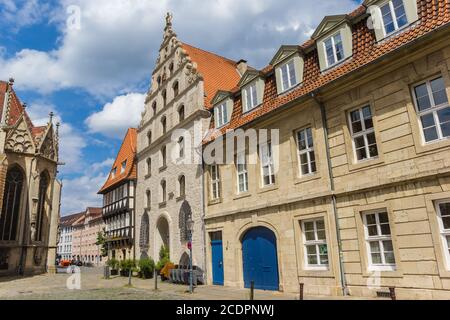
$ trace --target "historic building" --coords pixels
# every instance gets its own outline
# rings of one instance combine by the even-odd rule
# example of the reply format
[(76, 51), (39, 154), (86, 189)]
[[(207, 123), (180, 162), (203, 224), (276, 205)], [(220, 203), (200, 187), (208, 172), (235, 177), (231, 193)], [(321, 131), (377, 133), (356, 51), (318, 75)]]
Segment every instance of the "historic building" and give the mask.
[(61, 217), (59, 224), (59, 238), (57, 250), (57, 258), (64, 260), (72, 260), (73, 258), (72, 250), (73, 234), (74, 229), (73, 225), (84, 213), (73, 214), (68, 216)]
[(51, 114), (48, 124), (40, 127), (34, 126), (27, 113), (24, 105), (22, 105), (13, 88), (13, 79), (8, 82), (0, 82), (0, 213), (0, 275), (11, 274), (33, 274), (47, 272), (53, 272), (55, 268), (60, 201), (61, 183), (57, 180), (58, 152), (58, 128), (54, 128)]
[[(248, 128), (278, 130), (279, 136), (276, 140), (258, 141), (258, 147), (252, 150), (248, 144), (236, 150), (234, 163), (208, 166), (205, 179), (206, 214), (205, 219), (208, 280), (213, 283), (247, 288), (253, 280), (257, 288), (298, 292), (300, 283), (304, 284), (305, 294), (372, 296), (384, 294), (394, 286), (398, 298), (450, 298), (450, 25), (450, 3), (444, 0), (367, 0), (351, 14), (326, 17), (308, 41), (301, 45), (282, 46), (269, 65), (261, 71), (248, 70), (238, 87), (225, 95), (208, 96), (214, 111), (214, 133), (203, 142), (207, 148), (229, 129)], [(224, 107), (231, 106), (233, 112), (221, 113)]]
[(229, 90), (236, 86), (241, 76), (240, 72), (246, 65), (244, 61), (236, 62), (180, 42), (172, 28), (172, 16), (168, 13), (162, 44), (153, 74), (150, 88), (138, 132), (137, 158), (138, 162), (137, 207), (136, 235), (140, 238), (136, 240), (137, 257), (150, 256), (157, 261), (161, 247), (169, 248), (170, 258), (175, 264), (186, 266), (190, 263), (188, 245), (191, 235), (188, 222), (193, 221), (192, 243), (193, 251), (193, 264), (204, 270), (204, 256), (203, 192), (201, 150), (202, 139), (209, 128), (210, 115), (208, 111), (212, 96), (220, 89)]
[(137, 130), (131, 127), (127, 132), (107, 180), (99, 193), (103, 195), (103, 218), (105, 222), (105, 232), (108, 251), (108, 257), (121, 260), (130, 258), (132, 259), (136, 258), (135, 249), (135, 194), (137, 173), (136, 156)]
[(72, 230), (72, 243), (71, 241), (72, 249), (72, 259), (83, 262), (85, 264), (101, 265), (105, 262), (101, 254), (101, 245), (97, 245), (98, 234), (103, 232), (105, 228), (105, 224), (102, 215), (102, 208), (95, 208), (89, 207), (83, 212), (75, 215), (78, 219), (73, 219)]

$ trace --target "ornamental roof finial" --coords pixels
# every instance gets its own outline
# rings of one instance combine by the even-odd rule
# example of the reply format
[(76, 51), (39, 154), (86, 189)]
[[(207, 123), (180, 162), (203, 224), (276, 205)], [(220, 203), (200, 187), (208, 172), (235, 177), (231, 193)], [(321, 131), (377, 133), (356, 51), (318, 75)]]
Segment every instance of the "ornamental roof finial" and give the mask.
[(166, 28), (168, 28), (172, 27), (173, 15), (172, 13), (168, 12), (167, 11), (166, 20)]

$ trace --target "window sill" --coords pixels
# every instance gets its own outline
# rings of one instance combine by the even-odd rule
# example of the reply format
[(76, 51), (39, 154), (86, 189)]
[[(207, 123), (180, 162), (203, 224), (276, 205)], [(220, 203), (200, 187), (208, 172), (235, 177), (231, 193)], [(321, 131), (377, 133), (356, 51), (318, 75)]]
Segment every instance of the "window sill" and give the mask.
[(176, 200), (178, 202), (184, 201), (186, 198), (186, 196), (184, 195), (177, 197)]
[(252, 194), (248, 192), (243, 192), (241, 193), (240, 193), (236, 195), (235, 196), (233, 199), (233, 200), (237, 200), (250, 197), (252, 196)]
[(384, 163), (384, 161), (379, 155), (377, 158), (373, 158), (365, 160), (360, 161), (356, 163), (349, 164), (349, 172), (354, 171), (373, 166), (379, 165)]
[(208, 205), (216, 205), (221, 203), (222, 201), (222, 199), (218, 198), (220, 199), (213, 199), (208, 201)]
[(161, 208), (165, 208), (167, 206), (167, 202), (163, 202), (159, 203), (159, 205), (160, 210)]
[(167, 169), (167, 165), (162, 166), (164, 167), (159, 168), (159, 171), (160, 173), (165, 171)]
[(312, 173), (314, 174), (311, 174), (299, 177), (294, 178), (294, 184), (296, 185), (304, 183), (315, 180), (317, 180), (321, 179), (321, 175), (317, 173)]
[(419, 145), (416, 145), (416, 152), (417, 154), (429, 152), (438, 149), (450, 146), (450, 137), (449, 137), (438, 140), (426, 143), (423, 143)]
[(326, 269), (322, 269), (316, 268), (318, 269), (312, 268), (305, 268), (298, 271), (299, 278), (300, 277), (315, 277), (330, 278), (334, 278), (334, 276), (335, 276), (331, 268), (329, 267)]
[(285, 95), (296, 89), (296, 88), (301, 86), (304, 83), (302, 82), (300, 83), (299, 83), (295, 85), (290, 88), (285, 90), (278, 93), (279, 96)]
[(261, 194), (277, 190), (279, 189), (279, 186), (276, 184), (272, 184), (274, 185), (270, 185), (262, 187), (258, 190), (258, 194)]
[(147, 180), (150, 178), (151, 178), (152, 175), (150, 174), (146, 174), (148, 175), (145, 175), (144, 179)]

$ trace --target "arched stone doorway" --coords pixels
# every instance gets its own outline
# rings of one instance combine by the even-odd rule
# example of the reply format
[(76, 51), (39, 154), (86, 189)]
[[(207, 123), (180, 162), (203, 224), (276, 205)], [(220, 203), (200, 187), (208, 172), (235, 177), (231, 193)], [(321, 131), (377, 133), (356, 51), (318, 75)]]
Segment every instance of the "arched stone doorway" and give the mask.
[(162, 216), (158, 219), (156, 226), (156, 230), (157, 230), (156, 234), (155, 245), (155, 257), (158, 257), (159, 253), (160, 250), (162, 246), (169, 249), (170, 252), (170, 232), (169, 223), (166, 217)]
[(265, 227), (256, 227), (248, 230), (247, 231), (242, 238), (242, 251), (244, 284), (246, 288), (250, 287), (251, 282), (254, 282), (255, 289), (279, 291), (279, 277), (278, 268), (277, 245), (277, 241), (276, 236), (273, 231)]

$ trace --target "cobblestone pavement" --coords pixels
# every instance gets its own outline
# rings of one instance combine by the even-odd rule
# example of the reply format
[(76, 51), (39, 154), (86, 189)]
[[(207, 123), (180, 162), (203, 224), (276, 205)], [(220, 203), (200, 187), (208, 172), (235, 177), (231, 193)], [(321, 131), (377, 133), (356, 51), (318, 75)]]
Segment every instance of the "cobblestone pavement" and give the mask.
[[(72, 275), (68, 274), (44, 275), (22, 278), (0, 278), (0, 300), (249, 300), (249, 290), (211, 286), (199, 286), (193, 295), (186, 292), (189, 287), (158, 282), (158, 291), (154, 291), (154, 280), (144, 280), (132, 277), (132, 287), (128, 287), (128, 278), (120, 277), (114, 277), (108, 280), (103, 279), (102, 269), (95, 268), (87, 269), (82, 267), (81, 278), (81, 290), (69, 290), (66, 285), (67, 280)], [(293, 300), (298, 299), (298, 295), (275, 292), (257, 291), (255, 293), (255, 300)], [(306, 297), (306, 299), (331, 299), (328, 297)]]

